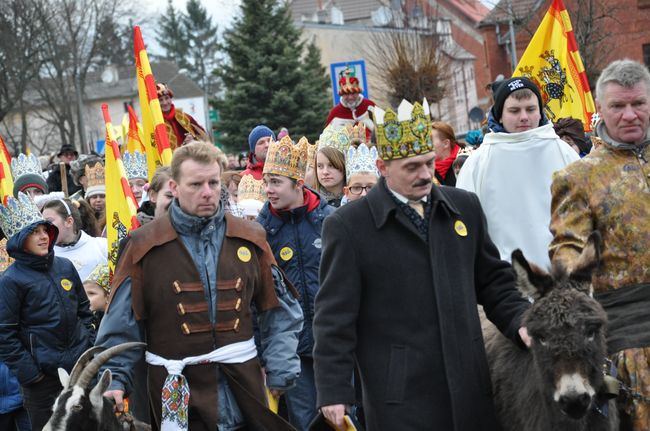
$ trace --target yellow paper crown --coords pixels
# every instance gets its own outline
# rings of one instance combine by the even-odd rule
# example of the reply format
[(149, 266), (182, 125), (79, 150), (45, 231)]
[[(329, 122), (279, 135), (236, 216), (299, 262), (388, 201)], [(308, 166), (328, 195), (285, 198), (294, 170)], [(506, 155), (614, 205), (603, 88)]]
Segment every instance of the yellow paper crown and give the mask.
[(384, 160), (391, 160), (411, 157), (427, 153), (433, 150), (433, 145), (431, 139), (431, 122), (428, 104), (425, 98), (421, 106), (417, 101), (414, 105), (404, 100), (400, 103), (396, 114), (391, 108), (385, 111), (375, 106), (374, 116), (377, 144), (380, 157)]
[(239, 201), (246, 200), (257, 200), (262, 202), (266, 202), (266, 195), (263, 180), (257, 180), (251, 175), (244, 175), (241, 180), (238, 186), (238, 197)]
[(319, 150), (326, 147), (331, 147), (337, 149), (345, 156), (350, 145), (350, 136), (346, 127), (341, 127), (337, 128), (329, 124), (323, 131), (319, 138), (318, 149)]
[(280, 141), (272, 142), (269, 147), (263, 171), (263, 174), (272, 174), (279, 175), (299, 180), (304, 179), (308, 154), (308, 141), (306, 137), (302, 137), (297, 144), (294, 144), (290, 137), (286, 134)]
[(313, 144), (309, 144), (307, 147), (308, 153), (307, 162), (306, 166), (309, 167), (310, 166), (315, 167), (316, 154), (318, 149), (318, 140), (317, 142)]
[(97, 162), (94, 166), (86, 166), (85, 170), (88, 183), (87, 184), (87, 188), (95, 186), (105, 186), (105, 172), (104, 167), (101, 163)]
[(350, 146), (358, 147), (361, 144), (366, 144), (367, 146), (371, 146), (367, 141), (366, 126), (362, 123), (358, 123), (354, 125), (349, 125), (351, 124), (346, 125), (347, 132), (350, 138)]

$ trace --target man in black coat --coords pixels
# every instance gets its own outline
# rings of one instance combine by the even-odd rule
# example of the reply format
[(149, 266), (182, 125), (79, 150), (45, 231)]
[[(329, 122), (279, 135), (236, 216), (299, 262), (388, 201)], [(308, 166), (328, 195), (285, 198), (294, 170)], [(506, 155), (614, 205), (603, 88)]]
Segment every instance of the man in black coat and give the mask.
[(351, 377), (356, 362), (361, 378), (366, 423), (369, 430), (419, 430), (490, 431), (498, 429), (492, 401), (490, 379), (476, 304), (482, 304), (488, 317), (508, 337), (523, 348), (529, 341), (520, 317), (528, 305), (515, 288), (515, 275), (508, 263), (500, 260), (498, 251), (488, 236), (486, 222), (477, 197), (473, 194), (447, 187), (432, 187), (435, 155), (430, 140), (430, 122), (420, 136), (408, 132), (417, 129), (416, 122), (428, 117), (428, 111), (417, 104), (410, 111), (410, 119), (400, 121), (401, 134), (391, 130), (384, 134), (383, 111), (376, 115), (378, 147), (382, 158), (376, 164), (383, 177), (364, 199), (343, 206), (324, 221), (320, 277), (321, 287), (316, 299), (313, 328), (315, 339), (314, 357), (318, 404), (324, 416), (334, 423), (341, 424), (345, 408), (356, 400)]

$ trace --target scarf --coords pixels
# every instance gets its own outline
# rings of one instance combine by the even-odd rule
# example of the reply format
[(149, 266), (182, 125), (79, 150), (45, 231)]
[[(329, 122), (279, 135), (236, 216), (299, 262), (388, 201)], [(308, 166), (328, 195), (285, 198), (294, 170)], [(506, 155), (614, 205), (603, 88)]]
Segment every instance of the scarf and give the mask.
[(168, 113), (163, 112), (163, 116), (165, 121), (170, 122), (173, 120), (174, 120), (176, 114), (175, 107), (172, 103), (171, 109), (167, 112)]
[(460, 149), (460, 146), (455, 143), (454, 142), (454, 146), (451, 151), (450, 155), (446, 158), (442, 160), (435, 160), (435, 169), (442, 179), (444, 180), (449, 169), (452, 165), (457, 156)]
[(634, 151), (637, 155), (642, 153), (645, 148), (650, 142), (648, 138), (650, 135), (650, 128), (646, 133), (646, 137), (644, 141), (638, 144), (634, 144), (626, 143), (619, 142), (610, 137), (607, 131), (604, 121), (600, 121), (596, 127), (596, 135), (599, 137), (610, 146), (619, 150), (630, 150)]

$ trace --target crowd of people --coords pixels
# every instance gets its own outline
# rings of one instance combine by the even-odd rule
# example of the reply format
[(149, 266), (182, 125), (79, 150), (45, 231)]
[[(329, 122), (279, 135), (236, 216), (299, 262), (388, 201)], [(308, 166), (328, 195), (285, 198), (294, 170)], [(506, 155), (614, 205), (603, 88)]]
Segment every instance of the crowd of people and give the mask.
[[(107, 348), (127, 342), (147, 343), (112, 356), (99, 371), (111, 370), (112, 382), (103, 396), (115, 401), (116, 410), (164, 430), (314, 430), (357, 426), (370, 430), (497, 430), (499, 425), (492, 398), (478, 306), (506, 337), (522, 349), (543, 341), (528, 332), (521, 319), (531, 303), (519, 293), (509, 258), (517, 248), (536, 266), (573, 265), (595, 230), (602, 236), (601, 262), (592, 278), (593, 290), (610, 317), (609, 336), (617, 340), (609, 356), (616, 376), (635, 395), (619, 401), (622, 430), (650, 431), (650, 333), (646, 332), (650, 274), (646, 215), (650, 215), (650, 72), (640, 63), (619, 59), (604, 69), (596, 85), (598, 120), (590, 137), (579, 119), (548, 120), (539, 87), (523, 76), (492, 83), (493, 102), (483, 130), (467, 132), (462, 143), (449, 123), (432, 121), (427, 101), (403, 101), (397, 108), (380, 107), (362, 96), (358, 80), (348, 71), (340, 76), (340, 104), (333, 108), (316, 143), (261, 124), (249, 130), (247, 156), (227, 155), (207, 141), (205, 132), (192, 117), (173, 107), (173, 90), (161, 83), (156, 88), (174, 152), (171, 165), (158, 168), (150, 179), (145, 154), (125, 152), (123, 159), (127, 179), (137, 203), (139, 225), (110, 252), (106, 239), (106, 187), (102, 155), (82, 155), (66, 144), (57, 152), (58, 163), (44, 167), (36, 156), (20, 154), (12, 159), (13, 193), (0, 207), (0, 265), (0, 429), (41, 430), (47, 425), (62, 385), (57, 369), (70, 371), (81, 354), (93, 345)], [(108, 271), (109, 253), (115, 253), (116, 271)]]

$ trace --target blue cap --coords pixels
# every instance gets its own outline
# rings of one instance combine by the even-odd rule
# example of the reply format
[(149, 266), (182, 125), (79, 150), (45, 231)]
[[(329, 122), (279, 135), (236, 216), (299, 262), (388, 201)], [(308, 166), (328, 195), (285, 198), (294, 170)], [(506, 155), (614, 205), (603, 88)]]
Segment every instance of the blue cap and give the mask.
[(249, 147), (251, 153), (254, 153), (256, 144), (259, 139), (270, 136), (275, 141), (275, 135), (272, 130), (268, 127), (264, 125), (259, 125), (252, 129), (249, 135), (248, 140)]

